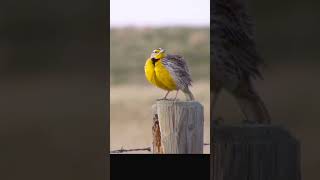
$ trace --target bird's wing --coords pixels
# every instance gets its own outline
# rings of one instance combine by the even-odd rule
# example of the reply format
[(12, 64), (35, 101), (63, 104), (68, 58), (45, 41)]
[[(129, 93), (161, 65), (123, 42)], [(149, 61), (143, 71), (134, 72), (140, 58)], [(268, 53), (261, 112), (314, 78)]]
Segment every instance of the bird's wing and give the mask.
[(178, 89), (182, 89), (183, 90), (187, 88), (190, 86), (192, 81), (190, 75), (188, 67), (185, 61), (182, 56), (176, 55), (168, 55), (160, 61), (162, 62), (162, 63), (166, 68), (167, 69), (174, 80)]
[(238, 76), (237, 78), (241, 79), (243, 75), (251, 76), (255, 77), (256, 76), (262, 77), (258, 69), (258, 65), (263, 62), (258, 53), (256, 47), (254, 38), (253, 25), (252, 21), (247, 12), (244, 0), (214, 0), (213, 3), (213, 8), (211, 12), (211, 22), (213, 29), (211, 40), (213, 47), (214, 62), (215, 68), (223, 69), (223, 71), (230, 74), (230, 76)]

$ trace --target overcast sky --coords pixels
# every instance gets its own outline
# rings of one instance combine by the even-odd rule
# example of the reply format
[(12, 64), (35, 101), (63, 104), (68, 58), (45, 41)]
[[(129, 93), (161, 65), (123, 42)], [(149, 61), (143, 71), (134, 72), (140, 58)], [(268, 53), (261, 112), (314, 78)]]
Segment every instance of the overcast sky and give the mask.
[(209, 26), (210, 22), (210, 0), (111, 0), (110, 5), (110, 23), (111, 27), (120, 26), (172, 26), (176, 25), (195, 26)]

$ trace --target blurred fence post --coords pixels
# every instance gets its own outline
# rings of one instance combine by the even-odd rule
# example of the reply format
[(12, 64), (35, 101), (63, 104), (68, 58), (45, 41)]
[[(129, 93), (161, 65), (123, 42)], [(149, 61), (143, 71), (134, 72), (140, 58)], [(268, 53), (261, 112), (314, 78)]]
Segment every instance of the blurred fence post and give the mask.
[(213, 149), (211, 161), (213, 166), (211, 180), (246, 180), (250, 179), (255, 180), (301, 180), (300, 163), (300, 143), (283, 128), (269, 125), (253, 125), (231, 126), (218, 126), (213, 127), (211, 138)]
[(199, 102), (193, 101), (182, 101), (162, 100), (157, 102), (152, 106), (153, 118), (153, 125), (152, 129), (153, 135), (153, 154), (203, 154), (203, 139), (204, 121), (203, 106)]

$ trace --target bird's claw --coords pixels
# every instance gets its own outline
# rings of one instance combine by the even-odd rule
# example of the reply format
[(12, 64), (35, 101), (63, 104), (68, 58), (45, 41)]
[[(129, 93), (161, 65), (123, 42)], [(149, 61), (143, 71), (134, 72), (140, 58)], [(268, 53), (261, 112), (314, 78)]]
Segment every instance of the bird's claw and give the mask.
[(159, 101), (164, 100), (169, 100), (166, 98), (160, 98), (155, 100)]
[(178, 99), (176, 98), (159, 98), (161, 99), (157, 99), (157, 101), (165, 100), (172, 101), (178, 101)]

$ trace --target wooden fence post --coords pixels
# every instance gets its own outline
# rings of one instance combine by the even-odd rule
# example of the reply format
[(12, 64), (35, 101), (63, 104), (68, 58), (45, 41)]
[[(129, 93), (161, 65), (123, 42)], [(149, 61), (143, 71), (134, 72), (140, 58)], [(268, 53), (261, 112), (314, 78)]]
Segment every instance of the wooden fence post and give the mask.
[(161, 100), (156, 102), (152, 107), (153, 117), (153, 125), (152, 129), (153, 135), (153, 153), (158, 154), (203, 154), (203, 137), (204, 121), (203, 106), (199, 102), (193, 101), (179, 101), (165, 100)]
[(229, 126), (219, 126), (213, 127), (213, 133), (211, 139), (213, 147), (212, 158), (211, 158), (213, 166), (211, 180), (294, 180), (301, 180), (300, 163), (300, 146), (298, 141), (290, 135), (291, 134), (282, 127), (267, 125), (251, 125)]

